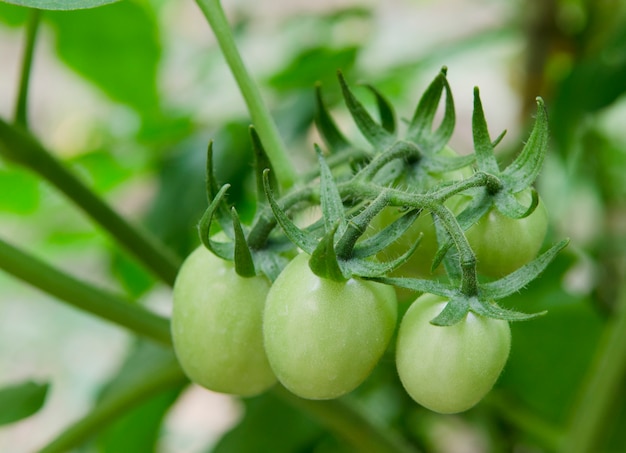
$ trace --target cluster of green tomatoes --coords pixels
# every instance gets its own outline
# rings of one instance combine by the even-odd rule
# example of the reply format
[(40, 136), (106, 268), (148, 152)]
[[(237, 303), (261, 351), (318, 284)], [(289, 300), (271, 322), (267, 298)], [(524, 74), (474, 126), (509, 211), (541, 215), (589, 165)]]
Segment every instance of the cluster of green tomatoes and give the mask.
[[(186, 260), (175, 283), (172, 330), (175, 352), (189, 379), (213, 391), (246, 396), (259, 394), (279, 383), (297, 396), (309, 399), (333, 399), (355, 390), (367, 378), (386, 351), (394, 351), (398, 375), (409, 396), (425, 407), (441, 413), (456, 413), (472, 407), (492, 388), (508, 358), (511, 340), (509, 322), (534, 316), (503, 309), (494, 302), (522, 288), (546, 267), (565, 241), (538, 256), (547, 231), (547, 212), (531, 185), (539, 172), (547, 144), (547, 128), (542, 103), (532, 134), (518, 158), (501, 171), (492, 151), (501, 138), (490, 140), (477, 90), (473, 124), (475, 153), (462, 157), (446, 146), (454, 126), (454, 107), (444, 68), (424, 93), (402, 139), (398, 139), (394, 110), (379, 92), (368, 86), (376, 98), (380, 121), (374, 120), (340, 77), (344, 98), (353, 118), (373, 149), (358, 149), (342, 136), (317, 91), (318, 111), (317, 125), (329, 152), (325, 157), (318, 147), (319, 168), (282, 195), (272, 177), (271, 165), (254, 130), (251, 135), (257, 157), (259, 200), (258, 213), (250, 226), (241, 225), (235, 210), (224, 201), (228, 186), (217, 188), (212, 173), (210, 152), (207, 170), (210, 205), (200, 224), (201, 245)], [(312, 206), (318, 207), (321, 217), (305, 226), (298, 225), (298, 216)], [(433, 127), (436, 110), (445, 94), (445, 113), (439, 127)], [(411, 305), (398, 323), (398, 302)], [(213, 223), (218, 222), (222, 231), (214, 235)]]

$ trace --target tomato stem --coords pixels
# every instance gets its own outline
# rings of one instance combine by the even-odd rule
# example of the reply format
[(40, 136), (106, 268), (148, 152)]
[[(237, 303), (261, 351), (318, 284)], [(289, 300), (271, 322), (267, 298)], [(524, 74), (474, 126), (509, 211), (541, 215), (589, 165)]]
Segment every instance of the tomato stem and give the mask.
[(73, 306), (127, 328), (137, 334), (165, 345), (172, 345), (168, 320), (148, 311), (136, 304), (98, 288), (80, 281), (5, 242), (0, 239), (0, 268), (16, 277)]
[(22, 61), (18, 94), (15, 107), (14, 116), (14, 123), (26, 128), (28, 124), (27, 109), (28, 111), (28, 98), (31, 70), (38, 29), (40, 23), (41, 11), (34, 8), (29, 11), (29, 18), (26, 30), (26, 41)]
[(276, 126), (256, 84), (248, 72), (237, 48), (229, 25), (219, 0), (195, 0), (204, 14), (215, 35), (219, 45), (243, 96), (255, 127), (256, 128), (273, 167), (276, 171), (276, 176), (282, 188), (290, 188), (296, 180), (296, 172), (290, 160), (288, 153)]

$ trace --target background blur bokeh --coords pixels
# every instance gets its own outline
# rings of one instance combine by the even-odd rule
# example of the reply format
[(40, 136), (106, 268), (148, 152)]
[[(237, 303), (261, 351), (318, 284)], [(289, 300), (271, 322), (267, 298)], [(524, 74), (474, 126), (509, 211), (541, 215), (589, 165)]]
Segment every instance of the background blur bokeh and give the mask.
[[(509, 130), (498, 151), (504, 162), (522, 148), (538, 95), (546, 99), (553, 143), (538, 185), (553, 223), (546, 244), (568, 236), (573, 242), (540, 279), (506, 303), (523, 311), (550, 310), (542, 319), (513, 325), (513, 351), (504, 373), (491, 395), (478, 407), (461, 416), (439, 417), (407, 401), (399, 390), (392, 367), (383, 364), (359, 392), (364, 405), (429, 452), (551, 452), (576, 411), (604, 327), (614, 312), (624, 278), (626, 229), (626, 9), (622, 1), (548, 0), (278, 1), (223, 0), (245, 61), (258, 82), (300, 169), (313, 162), (314, 83), (321, 80), (325, 97), (347, 136), (361, 140), (342, 103), (335, 73), (340, 68), (352, 83), (363, 81), (373, 84), (391, 100), (402, 118), (410, 117), (424, 88), (445, 64), (456, 102), (457, 124), (452, 146), (461, 153), (471, 151), (472, 88), (479, 85), (491, 136)], [(202, 14), (191, 0), (126, 1), (95, 9), (69, 12), (43, 12), (33, 67), (29, 107), (30, 123), (36, 136), (90, 186), (133, 221), (148, 228), (182, 257), (198, 244), (195, 225), (205, 207), (204, 163), (207, 140), (214, 139), (219, 178), (232, 184), (231, 199), (245, 218), (251, 215), (252, 172), (246, 108)], [(160, 350), (137, 341), (124, 330), (66, 306), (1, 272), (0, 277), (0, 387), (31, 378), (52, 382), (45, 408), (27, 420), (0, 428), (0, 451), (20, 453), (35, 450), (87, 411), (126, 361), (148, 360)], [(114, 452), (130, 429), (149, 446), (163, 452), (237, 451), (347, 451), (316, 424), (268, 395), (243, 402), (193, 387), (152, 400), (144, 415), (108, 431), (85, 449)], [(170, 293), (43, 180), (18, 167), (0, 161), (0, 236), (78, 277), (124, 294), (166, 315), (170, 308)], [(16, 97), (28, 9), (0, 3), (0, 115), (9, 121)], [(616, 392), (598, 452), (624, 451), (626, 418), (624, 391)], [(278, 446), (270, 443), (279, 426), (286, 430)], [(357, 88), (357, 92), (370, 106), (373, 100)]]

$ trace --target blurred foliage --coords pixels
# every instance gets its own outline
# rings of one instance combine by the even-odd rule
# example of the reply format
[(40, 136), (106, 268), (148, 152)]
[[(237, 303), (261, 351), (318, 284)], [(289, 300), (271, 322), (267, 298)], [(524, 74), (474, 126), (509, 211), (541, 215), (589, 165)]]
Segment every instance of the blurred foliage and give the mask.
[[(463, 39), (442, 41), (416, 58), (379, 67), (363, 60), (373, 26), (372, 13), (366, 6), (284, 18), (285, 30), (300, 28), (303, 36), (266, 78), (263, 89), (271, 93), (279, 128), (298, 158), (311, 152), (309, 138), (314, 111), (313, 85), (320, 80), (330, 106), (339, 101), (336, 71), (341, 68), (349, 77), (365, 77), (394, 100), (413, 92), (421, 74), (446, 61), (518, 38), (526, 45), (523, 55), (511, 55), (526, 65), (518, 87), (523, 104), (533, 105), (535, 96), (542, 95), (548, 107), (553, 140), (552, 155), (540, 182), (548, 206), (553, 208), (553, 237), (572, 236), (571, 250), (559, 258), (538, 281), (508, 301), (510, 306), (527, 313), (549, 309), (547, 317), (513, 325), (512, 355), (491, 399), (460, 416), (438, 416), (416, 406), (403, 394), (390, 357), (352, 397), (388, 425), (401, 432), (424, 451), (451, 451), (447, 438), (475, 441), (486, 451), (553, 451), (552, 435), (564, 433), (606, 322), (613, 312), (618, 286), (626, 277), (626, 133), (626, 7), (622, 1), (529, 0), (510, 3), (508, 17)], [(135, 216), (182, 257), (198, 244), (195, 226), (206, 205), (205, 158), (208, 141), (214, 139), (215, 163), (221, 181), (233, 184), (229, 194), (243, 219), (249, 219), (254, 209), (249, 118), (223, 116), (218, 123), (197, 120), (197, 106), (175, 111), (164, 103), (160, 78), (167, 16), (162, 2), (125, 1), (100, 8), (70, 12), (44, 12), (43, 25), (52, 31), (57, 58), (115, 105), (132, 110), (140, 125), (121, 135), (106, 134), (100, 145), (63, 159), (99, 193), (117, 202), (134, 183), (147, 182), (151, 189), (149, 200)], [(221, 452), (348, 452), (321, 425), (270, 394), (243, 401), (245, 415), (210, 451)], [(0, 215), (28, 218), (50, 239), (80, 246), (95, 239), (96, 233), (78, 219), (68, 231), (65, 213), (72, 211), (47, 195), (37, 179), (20, 169), (2, 166), (0, 170)], [(182, 390), (176, 389), (157, 396), (123, 417), (90, 444), (98, 451), (153, 451), (159, 440), (163, 418)], [(123, 253), (111, 246), (107, 251), (110, 272), (122, 289), (137, 299), (154, 287), (154, 279)], [(141, 344), (131, 348), (123, 368), (102, 389), (101, 398), (114, 391), (117, 385), (169, 354)], [(615, 395), (606, 441), (597, 451), (620, 452), (626, 442), (624, 390)], [(0, 2), (0, 22), (14, 29), (26, 23), (27, 9)], [(359, 40), (337, 39), (337, 30), (358, 20)], [(256, 32), (253, 27), (239, 26), (238, 33), (245, 39)], [(60, 213), (55, 221), (42, 222), (52, 211)], [(104, 122), (97, 127), (100, 134), (111, 125)], [(521, 122), (531, 118), (522, 111)], [(38, 404), (29, 404), (31, 414)]]

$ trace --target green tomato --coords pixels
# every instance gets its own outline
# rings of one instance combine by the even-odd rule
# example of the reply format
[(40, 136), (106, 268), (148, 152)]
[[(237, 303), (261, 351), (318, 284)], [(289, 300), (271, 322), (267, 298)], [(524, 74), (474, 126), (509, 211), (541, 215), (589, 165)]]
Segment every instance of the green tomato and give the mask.
[(171, 329), (175, 352), (182, 368), (191, 380), (208, 389), (218, 392), (247, 396), (258, 394), (266, 390), (276, 382), (263, 347), (262, 321), (265, 299), (270, 287), (269, 281), (261, 276), (243, 278), (236, 273), (232, 262), (225, 261), (214, 255), (201, 245), (185, 261), (177, 277), (174, 287), (174, 300)]
[(416, 402), (433, 411), (446, 414), (465, 411), (480, 401), (491, 389), (499, 376), (507, 360), (509, 354), (511, 337), (509, 325), (506, 321), (492, 319), (469, 313), (464, 320), (452, 326), (441, 327), (430, 324), (430, 320), (437, 316), (443, 309), (447, 300), (441, 297), (425, 293), (414, 302), (404, 316), (398, 333), (396, 353), (396, 364), (400, 379), (406, 391)]
[(281, 383), (294, 394), (307, 399), (329, 399), (338, 397), (353, 390), (366, 379), (386, 349), (393, 333), (397, 318), (397, 303), (393, 287), (354, 278), (343, 283), (317, 277), (310, 269), (308, 264), (309, 256), (301, 253), (288, 264), (273, 284), (267, 297), (263, 325), (266, 352), (273, 370)]
[[(480, 274), (491, 277), (501, 277), (516, 270), (536, 257), (546, 236), (548, 225), (548, 215), (544, 204), (540, 199), (536, 209), (528, 216), (521, 219), (512, 219), (502, 214), (493, 206), (481, 219), (466, 232), (466, 236), (477, 258), (477, 269)], [(532, 195), (530, 191), (523, 191), (517, 200), (524, 205), (530, 205)]]

